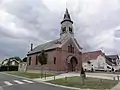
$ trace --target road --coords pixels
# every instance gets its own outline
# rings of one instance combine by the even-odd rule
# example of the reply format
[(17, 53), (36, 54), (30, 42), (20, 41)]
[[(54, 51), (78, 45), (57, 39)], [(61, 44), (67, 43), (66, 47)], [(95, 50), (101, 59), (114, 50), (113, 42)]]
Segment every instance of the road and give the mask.
[(2, 73), (0, 73), (0, 90), (70, 90), (68, 89), (62, 88), (49, 85), (41, 83), (36, 82), (28, 79), (18, 77), (12, 76)]

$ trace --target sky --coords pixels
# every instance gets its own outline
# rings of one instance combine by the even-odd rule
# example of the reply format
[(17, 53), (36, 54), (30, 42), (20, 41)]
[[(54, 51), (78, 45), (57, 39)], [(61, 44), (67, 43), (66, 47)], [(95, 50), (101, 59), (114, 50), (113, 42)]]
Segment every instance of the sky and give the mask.
[(30, 50), (30, 43), (34, 43), (34, 47), (40, 44), (59, 38), (60, 26), (61, 26), (60, 22), (62, 21), (64, 13), (66, 8), (68, 8), (69, 12), (74, 23), (73, 25), (74, 27), (75, 38), (76, 38), (81, 47), (83, 47), (83, 52), (89, 51), (100, 50), (107, 54), (116, 54), (120, 55), (120, 4), (120, 0), (0, 0), (0, 60), (11, 57), (12, 56), (20, 56), (21, 58), (25, 57), (27, 52)]

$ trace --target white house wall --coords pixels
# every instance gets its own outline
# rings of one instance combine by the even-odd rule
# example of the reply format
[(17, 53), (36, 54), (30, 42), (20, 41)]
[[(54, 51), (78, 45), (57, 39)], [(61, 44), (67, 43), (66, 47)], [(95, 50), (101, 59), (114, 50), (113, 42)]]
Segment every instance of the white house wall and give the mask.
[(83, 62), (83, 68), (88, 70), (92, 68), (97, 70), (98, 69), (107, 69), (107, 66), (105, 57), (104, 57), (100, 55), (96, 58), (98, 59), (92, 60), (88, 60), (91, 62), (90, 66), (87, 62)]
[(100, 55), (101, 56), (98, 56), (97, 60), (98, 68), (100, 69), (104, 68), (102, 69), (107, 69), (106, 57), (105, 59), (105, 57)]

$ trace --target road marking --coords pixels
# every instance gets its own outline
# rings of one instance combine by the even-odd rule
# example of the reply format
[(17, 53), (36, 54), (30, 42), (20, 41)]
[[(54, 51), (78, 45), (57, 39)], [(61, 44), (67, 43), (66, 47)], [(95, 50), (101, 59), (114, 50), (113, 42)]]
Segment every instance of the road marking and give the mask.
[(9, 85), (13, 85), (13, 84), (7, 81), (4, 81), (5, 84)]
[(34, 83), (34, 82), (27, 80), (21, 80), (28, 83)]
[(25, 83), (17, 80), (15, 80), (13, 81), (19, 84), (23, 84)]

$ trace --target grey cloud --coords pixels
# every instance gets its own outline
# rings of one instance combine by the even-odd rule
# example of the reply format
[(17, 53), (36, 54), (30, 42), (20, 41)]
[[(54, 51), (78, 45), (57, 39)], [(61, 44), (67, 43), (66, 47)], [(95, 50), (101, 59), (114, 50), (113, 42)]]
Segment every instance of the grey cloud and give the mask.
[[(17, 27), (20, 30), (19, 33), (15, 34), (8, 30), (4, 27), (0, 25), (0, 51), (2, 51), (2, 53), (0, 52), (1, 57), (17, 55), (23, 56), (28, 52), (30, 43), (33, 42), (35, 46), (50, 40), (53, 40), (59, 37), (60, 21), (61, 21), (63, 16), (63, 11), (60, 15), (59, 11), (52, 11), (45, 5), (44, 5), (42, 0), (12, 0), (11, 2), (7, 2), (7, 1), (2, 3), (0, 7), (10, 14), (17, 18), (17, 19), (14, 20)], [(77, 39), (79, 43), (84, 49), (84, 51), (88, 51), (101, 49), (102, 47), (104, 48), (106, 53), (116, 53), (120, 54), (120, 51), (115, 49), (120, 46), (119, 40), (114, 40), (116, 41), (112, 42), (113, 36), (108, 36), (106, 40), (106, 35), (113, 31), (114, 33), (114, 28), (118, 27), (120, 24), (120, 18), (119, 20), (120, 12), (119, 4), (115, 5), (119, 7), (115, 7), (113, 6), (117, 3), (111, 5), (111, 0), (105, 0), (107, 1), (100, 0), (101, 4), (102, 3), (95, 13), (88, 13), (91, 11), (84, 11), (83, 4), (87, 4), (86, 3), (87, 0), (83, 0), (82, 2), (78, 3), (78, 7), (76, 7), (76, 10), (69, 9), (72, 19), (74, 22), (74, 26), (75, 36)], [(23, 34), (25, 33), (20, 29), (26, 29), (24, 30), (29, 33), (25, 34)], [(105, 47), (110, 43), (109, 47)], [(92, 10), (97, 8), (93, 8), (89, 10)], [(55, 8), (59, 8), (61, 7), (57, 7)], [(115, 45), (113, 44), (116, 43)]]

